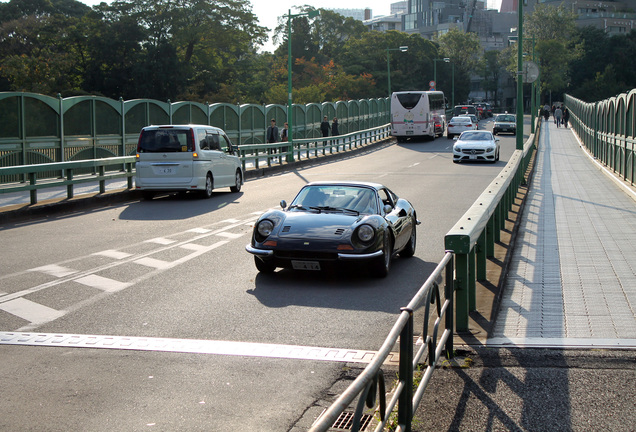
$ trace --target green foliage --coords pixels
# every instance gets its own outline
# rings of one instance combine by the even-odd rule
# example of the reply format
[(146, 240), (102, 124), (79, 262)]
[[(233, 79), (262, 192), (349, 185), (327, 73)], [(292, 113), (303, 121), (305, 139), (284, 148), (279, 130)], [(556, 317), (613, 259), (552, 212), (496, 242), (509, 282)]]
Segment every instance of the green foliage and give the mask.
[(465, 33), (455, 28), (438, 37), (440, 57), (445, 58), (449, 58), (454, 66), (455, 80), (455, 102), (467, 100), (470, 92), (470, 76), (479, 67), (481, 54), (482, 50), (478, 36), (474, 33)]

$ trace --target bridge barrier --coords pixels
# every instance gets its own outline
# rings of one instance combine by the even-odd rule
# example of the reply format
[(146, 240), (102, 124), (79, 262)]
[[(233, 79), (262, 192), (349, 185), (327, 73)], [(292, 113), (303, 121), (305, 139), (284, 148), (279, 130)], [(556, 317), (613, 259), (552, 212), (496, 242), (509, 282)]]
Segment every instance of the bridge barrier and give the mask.
[[(121, 178), (127, 178), (127, 189), (133, 189), (133, 183), (135, 156), (124, 156), (119, 157), (64, 162), (46, 163), (8, 167), (0, 167), (0, 188), (0, 195), (30, 190), (30, 204), (36, 204), (38, 200), (37, 193), (39, 189), (63, 186), (67, 186), (67, 198), (74, 198), (73, 185), (92, 182), (99, 182), (100, 193), (104, 193), (106, 180)], [(238, 146), (239, 156), (245, 172), (249, 163), (256, 169), (260, 168), (262, 162), (271, 167), (275, 160), (280, 166), (286, 162), (295, 162), (314, 157), (351, 150), (390, 137), (390, 124), (380, 126), (335, 137), (306, 139), (268, 144), (251, 144)]]
[(569, 95), (565, 95), (565, 105), (570, 113), (569, 123), (579, 136), (585, 147), (597, 160), (605, 165), (624, 181), (632, 185), (636, 185), (636, 141), (635, 137), (636, 127), (636, 88), (627, 93), (623, 93), (617, 96), (597, 102), (587, 103)]
[[(81, 96), (65, 98), (22, 92), (0, 92), (0, 167), (74, 161), (134, 155), (140, 130), (146, 126), (154, 124), (204, 124), (222, 128), (234, 143), (240, 145), (262, 144), (266, 142), (265, 135), (271, 119), (275, 119), (280, 129), (287, 118), (287, 106), (274, 104), (265, 105), (247, 104), (237, 105), (224, 103), (204, 104), (196, 102), (165, 102), (151, 99), (117, 100), (94, 96)], [(291, 140), (320, 137), (320, 125), (323, 115), (328, 115), (330, 122), (334, 116), (338, 117), (340, 132), (346, 134), (387, 124), (390, 120), (389, 98), (328, 102), (320, 104), (293, 105), (294, 119)], [(0, 178), (0, 182), (17, 180)]]
[(476, 310), (476, 282), (486, 280), (487, 259), (494, 256), (495, 243), (500, 240), (500, 231), (505, 228), (505, 222), (514, 204), (516, 194), (520, 186), (526, 182), (525, 176), (539, 136), (540, 121), (537, 121), (537, 134), (530, 135), (522, 150), (515, 150), (507, 165), (445, 236), (445, 248), (455, 253), (456, 281), (457, 296), (456, 301), (456, 326), (458, 331), (468, 331), (469, 312)]
[[(500, 230), (504, 228), (508, 213), (512, 208), (519, 187), (526, 183), (526, 176), (539, 136), (538, 132), (529, 136), (522, 150), (516, 150), (507, 165), (449, 232), (445, 237), (445, 255), (440, 263), (408, 305), (402, 309), (397, 321), (374, 359), (342, 394), (315, 422), (309, 432), (324, 432), (333, 428), (348, 407), (358, 398), (352, 422), (351, 430), (355, 432), (362, 430), (364, 405), (371, 409), (375, 408), (377, 394), (380, 398), (377, 410), (380, 418), (374, 431), (381, 431), (388, 427), (392, 430), (411, 432), (412, 420), (442, 354), (448, 357), (453, 357), (453, 331), (468, 331), (469, 311), (476, 309), (476, 280), (486, 280), (487, 258), (494, 255), (494, 243), (500, 240)], [(390, 401), (386, 402), (384, 377), (381, 367), (399, 341), (398, 381)], [(413, 348), (414, 332), (413, 311), (421, 306), (425, 307), (421, 338), (424, 342), (415, 354)], [(415, 385), (414, 371), (418, 370), (424, 354), (428, 354), (420, 382)], [(443, 302), (439, 292), (438, 280), (443, 276), (445, 284)], [(397, 404), (397, 424), (388, 425), (390, 416)], [(433, 323), (430, 308), (431, 303), (437, 305), (437, 315)], [(432, 335), (427, 333), (432, 323)], [(445, 323), (440, 335), (441, 322)], [(538, 121), (536, 131), (542, 123)]]

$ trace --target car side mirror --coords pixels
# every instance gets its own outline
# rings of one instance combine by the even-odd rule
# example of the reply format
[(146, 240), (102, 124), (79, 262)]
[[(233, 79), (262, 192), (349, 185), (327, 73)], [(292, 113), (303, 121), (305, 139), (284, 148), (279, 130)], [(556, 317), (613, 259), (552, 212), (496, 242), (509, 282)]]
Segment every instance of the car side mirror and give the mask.
[(500, 140), (500, 138), (495, 138), (495, 142), (499, 142)]
[(455, 141), (456, 141), (460, 138), (457, 136), (456, 136), (452, 139)]
[(383, 208), (385, 214), (386, 214), (390, 213), (393, 209), (393, 207), (391, 205), (387, 204), (385, 204)]
[(287, 204), (285, 200), (281, 200), (280, 203), (281, 208), (284, 209), (287, 207)]

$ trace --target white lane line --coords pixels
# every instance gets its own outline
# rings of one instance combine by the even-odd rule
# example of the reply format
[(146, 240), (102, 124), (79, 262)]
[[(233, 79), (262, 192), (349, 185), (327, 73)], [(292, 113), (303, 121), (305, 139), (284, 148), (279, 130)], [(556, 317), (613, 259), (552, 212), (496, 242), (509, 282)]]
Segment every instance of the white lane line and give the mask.
[[(369, 363), (377, 356), (377, 351), (274, 344), (231, 341), (157, 338), (116, 336), (43, 333), (0, 332), (0, 344), (11, 345), (48, 346), (127, 350), (187, 353), (276, 358), (355, 363)], [(399, 365), (399, 358), (398, 353), (392, 353), (384, 364)]]
[(106, 292), (116, 292), (126, 288), (132, 284), (118, 281), (93, 274), (74, 280), (77, 282), (84, 285), (99, 289)]
[(204, 228), (194, 228), (187, 231), (190, 232), (203, 234), (211, 232), (212, 230)]
[(119, 251), (115, 250), (107, 250), (99, 252), (98, 252), (91, 255), (103, 256), (120, 260), (120, 259), (124, 259), (130, 257), (132, 254)]
[(144, 241), (147, 243), (154, 243), (162, 245), (168, 245), (172, 244), (176, 242), (176, 240), (169, 239), (160, 237), (158, 238), (151, 239)]
[(158, 269), (164, 269), (168, 268), (172, 266), (172, 262), (169, 262), (148, 257), (145, 257), (138, 260), (135, 260), (134, 263)]
[(13, 300), (0, 304), (0, 309), (13, 315), (17, 316), (30, 322), (33, 324), (42, 324), (53, 320), (62, 316), (67, 312), (63, 311), (59, 311), (48, 307), (23, 298), (18, 298)]
[(180, 248), (188, 250), (196, 251), (200, 251), (206, 249), (207, 247), (205, 246), (193, 243), (189, 243), (181, 245), (180, 244)]
[(79, 272), (76, 270), (70, 269), (59, 265), (51, 264), (53, 265), (48, 265), (31, 269), (27, 271), (34, 272), (39, 272), (51, 275), (59, 278), (67, 276)]
[(215, 234), (222, 237), (225, 237), (231, 239), (235, 239), (240, 237), (243, 236), (243, 233), (238, 233), (222, 232)]

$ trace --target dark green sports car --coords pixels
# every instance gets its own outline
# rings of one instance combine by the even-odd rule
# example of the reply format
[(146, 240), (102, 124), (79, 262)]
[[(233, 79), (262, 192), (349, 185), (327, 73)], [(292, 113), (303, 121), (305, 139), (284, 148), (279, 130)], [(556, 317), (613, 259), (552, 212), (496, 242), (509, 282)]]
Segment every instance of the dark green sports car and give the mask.
[(419, 223), (414, 209), (409, 201), (400, 198), (385, 186), (376, 183), (347, 181), (343, 182), (312, 182), (303, 187), (288, 207), (285, 201), (281, 201), (282, 210), (270, 210), (259, 217), (254, 226), (251, 242), (245, 249), (254, 256), (256, 267), (261, 272), (271, 273), (278, 267), (300, 270), (317, 271), (343, 263), (363, 263), (375, 276), (384, 277), (389, 273), (392, 258), (397, 254), (403, 257), (412, 257), (416, 247), (416, 227)]

